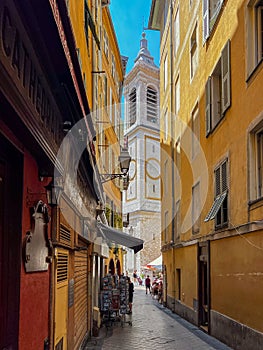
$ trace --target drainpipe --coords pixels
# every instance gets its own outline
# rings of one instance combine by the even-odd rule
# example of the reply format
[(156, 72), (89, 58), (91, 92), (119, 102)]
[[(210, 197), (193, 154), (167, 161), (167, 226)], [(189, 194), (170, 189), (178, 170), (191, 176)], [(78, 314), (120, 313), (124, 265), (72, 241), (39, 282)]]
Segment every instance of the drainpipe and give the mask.
[[(174, 218), (175, 214), (175, 183), (174, 185), (175, 179), (175, 174), (174, 163), (175, 159), (174, 154), (174, 127), (173, 104), (173, 100), (174, 96), (173, 89), (173, 0), (170, 0), (170, 102), (171, 124), (171, 141), (170, 141), (172, 164), (171, 168), (172, 174), (172, 204), (172, 245), (174, 244), (175, 240), (175, 222)], [(175, 253), (175, 249), (173, 245), (172, 247), (172, 256), (173, 262), (172, 260), (173, 272), (173, 313), (175, 308)]]

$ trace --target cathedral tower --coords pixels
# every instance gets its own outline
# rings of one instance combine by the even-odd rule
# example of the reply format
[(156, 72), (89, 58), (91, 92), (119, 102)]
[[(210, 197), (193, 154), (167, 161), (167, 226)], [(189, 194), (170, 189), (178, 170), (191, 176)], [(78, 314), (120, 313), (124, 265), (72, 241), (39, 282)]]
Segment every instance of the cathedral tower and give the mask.
[(124, 192), (123, 205), (123, 211), (124, 219), (127, 214), (130, 221), (126, 230), (129, 234), (144, 240), (144, 250), (133, 256), (133, 252), (128, 252), (126, 261), (128, 270), (142, 270), (143, 266), (160, 256), (161, 234), (161, 189), (160, 166), (160, 153), (159, 132), (160, 128), (159, 107), (159, 68), (155, 65), (154, 60), (148, 49), (148, 44), (145, 33), (142, 33), (142, 37), (140, 41), (140, 49), (136, 58), (132, 69), (125, 78), (124, 83), (124, 100), (125, 104), (124, 127), (124, 135), (128, 140), (129, 152), (132, 158), (129, 173), (130, 181), (128, 190)]

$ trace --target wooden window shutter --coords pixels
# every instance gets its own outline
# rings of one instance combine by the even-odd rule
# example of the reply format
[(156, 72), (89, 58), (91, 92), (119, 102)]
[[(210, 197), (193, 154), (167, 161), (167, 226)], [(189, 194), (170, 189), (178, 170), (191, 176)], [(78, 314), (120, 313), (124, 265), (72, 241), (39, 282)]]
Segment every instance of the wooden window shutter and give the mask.
[(220, 177), (221, 173), (220, 168), (219, 166), (215, 171), (215, 193), (216, 197), (221, 194), (221, 175)]
[(211, 124), (211, 77), (209, 77), (205, 87), (206, 101), (205, 118), (206, 116), (206, 135), (208, 135), (210, 133), (212, 125)]
[(227, 161), (226, 161), (222, 164), (221, 169), (221, 191), (222, 193), (226, 191), (227, 189)]
[(203, 0), (203, 42), (205, 42), (209, 36), (209, 0)]
[(57, 283), (65, 281), (68, 279), (68, 253), (65, 253), (60, 251), (59, 253), (58, 251), (57, 264)]
[(230, 105), (231, 101), (230, 84), (230, 42), (229, 39), (223, 50), (221, 56), (221, 64), (222, 84), (222, 113), (224, 114), (227, 109)]

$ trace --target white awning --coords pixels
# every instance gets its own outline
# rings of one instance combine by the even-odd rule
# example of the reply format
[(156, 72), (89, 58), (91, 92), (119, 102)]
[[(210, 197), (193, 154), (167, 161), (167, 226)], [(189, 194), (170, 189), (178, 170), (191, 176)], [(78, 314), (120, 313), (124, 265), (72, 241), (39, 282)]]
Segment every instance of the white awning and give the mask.
[(162, 255), (159, 256), (159, 257), (147, 264), (145, 265), (150, 266), (162, 266)]

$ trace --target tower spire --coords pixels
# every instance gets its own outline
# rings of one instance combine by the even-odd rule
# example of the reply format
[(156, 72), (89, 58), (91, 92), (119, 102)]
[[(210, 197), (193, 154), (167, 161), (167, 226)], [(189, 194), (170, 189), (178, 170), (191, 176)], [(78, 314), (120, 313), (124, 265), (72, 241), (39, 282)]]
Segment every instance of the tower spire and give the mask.
[(146, 34), (143, 30), (142, 35), (142, 37), (140, 41), (140, 49), (136, 58), (134, 62), (136, 63), (138, 61), (143, 61), (151, 65), (156, 66), (154, 62), (154, 58), (151, 55), (148, 49), (148, 42), (146, 38)]

